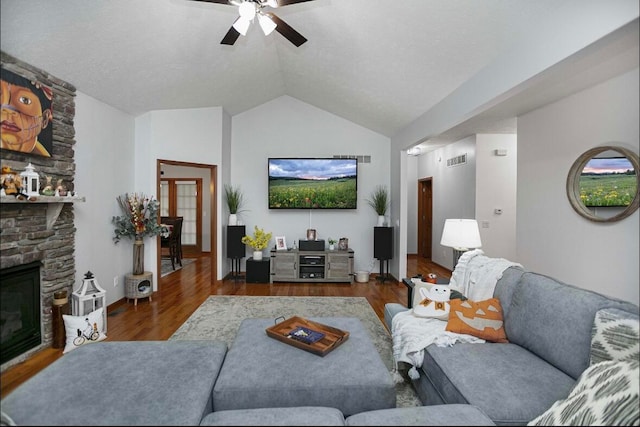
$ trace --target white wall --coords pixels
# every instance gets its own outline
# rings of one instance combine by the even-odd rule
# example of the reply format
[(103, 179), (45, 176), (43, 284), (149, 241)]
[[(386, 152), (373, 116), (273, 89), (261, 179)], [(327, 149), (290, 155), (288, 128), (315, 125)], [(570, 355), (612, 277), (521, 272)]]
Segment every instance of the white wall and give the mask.
[[(476, 216), (480, 230), (483, 251), (487, 256), (512, 260), (516, 260), (516, 226), (517, 162), (518, 155), (517, 142), (517, 136), (512, 134), (476, 134)], [(498, 156), (494, 153), (496, 149), (506, 150), (507, 156)], [(495, 213), (495, 209), (502, 209), (502, 214)]]
[[(432, 261), (449, 269), (453, 269), (453, 249), (439, 245), (445, 220), (449, 218), (476, 218), (475, 212), (476, 198), (476, 154), (476, 136), (472, 136), (424, 154), (418, 157), (417, 176), (414, 180), (432, 177), (433, 198), (432, 225), (433, 234), (432, 243)], [(447, 166), (447, 159), (467, 153), (467, 163), (455, 166)]]
[(621, 221), (613, 223), (596, 223), (579, 216), (571, 207), (566, 195), (566, 178), (573, 162), (588, 149), (604, 145), (619, 145), (639, 153), (639, 74), (637, 69), (518, 118), (518, 185), (517, 208), (517, 259), (529, 270), (540, 272), (577, 286), (627, 300), (639, 304), (639, 211)]
[(408, 156), (404, 151), (403, 154), (407, 156), (406, 163), (406, 176), (410, 177), (407, 181), (407, 217), (406, 221), (407, 227), (407, 254), (418, 254), (418, 215), (417, 217), (418, 209), (418, 156)]
[[(224, 114), (221, 107), (152, 111), (136, 118), (136, 132), (135, 185), (141, 190), (155, 195), (156, 189), (156, 163), (158, 159), (179, 161), (211, 166), (220, 164), (222, 157), (222, 146)], [(157, 248), (156, 241), (148, 238), (145, 242), (145, 256), (150, 259), (156, 260)], [(221, 250), (221, 225), (219, 220), (217, 226), (217, 255)], [(216, 212), (212, 213), (220, 219), (220, 191), (216, 195)], [(218, 263), (216, 277), (221, 278), (220, 254), (218, 257)], [(157, 266), (153, 261), (153, 269), (146, 268), (150, 271), (154, 271), (154, 277), (157, 277)], [(218, 168), (217, 182), (221, 181), (220, 175), (222, 171)], [(154, 290), (157, 290), (157, 281), (154, 281)]]
[[(75, 156), (76, 172), (74, 185), (78, 193), (86, 198), (86, 203), (74, 203), (74, 209), (76, 233), (75, 254), (76, 269), (74, 291), (81, 286), (84, 275), (89, 270), (93, 273), (98, 282), (106, 291), (106, 301), (107, 305), (124, 298), (124, 274), (131, 272), (132, 264), (132, 243), (125, 239), (116, 245), (113, 241), (114, 227), (111, 221), (111, 217), (122, 215), (116, 200), (119, 195), (137, 190), (134, 184), (134, 118), (78, 91), (75, 98), (76, 112), (74, 123), (76, 134)], [(155, 259), (147, 256), (145, 260), (145, 269), (155, 264)], [(118, 277), (119, 287), (113, 286), (114, 277)]]
[[(375, 211), (365, 202), (377, 184), (389, 187), (389, 138), (355, 124), (288, 96), (283, 96), (234, 117), (231, 150), (231, 184), (240, 186), (245, 198), (247, 211), (240, 214), (238, 218), (246, 224), (248, 233), (252, 233), (254, 224), (273, 233), (273, 236), (285, 236), (288, 247), (300, 239), (305, 239), (307, 228), (317, 229), (317, 239), (348, 237), (350, 247), (355, 251), (355, 270), (367, 269), (373, 258), (373, 228), (378, 220)], [(267, 158), (272, 157), (331, 157), (336, 154), (345, 155), (371, 155), (371, 164), (358, 163), (358, 208), (354, 210), (269, 210), (267, 202)], [(378, 268), (376, 262), (374, 272)]]

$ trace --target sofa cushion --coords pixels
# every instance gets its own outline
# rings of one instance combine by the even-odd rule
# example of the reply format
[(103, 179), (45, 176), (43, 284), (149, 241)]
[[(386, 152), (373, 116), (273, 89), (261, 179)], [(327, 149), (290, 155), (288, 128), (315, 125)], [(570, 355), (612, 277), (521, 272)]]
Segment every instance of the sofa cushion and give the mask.
[(472, 335), (492, 342), (504, 343), (508, 342), (505, 332), (501, 304), (497, 298), (493, 298), (482, 301), (460, 300), (452, 300), (450, 303), (451, 308), (449, 318), (445, 330), (456, 333)]
[(615, 309), (604, 309), (597, 312), (592, 329), (591, 356), (590, 363), (594, 364), (602, 361), (635, 360), (640, 360), (640, 324), (638, 315)]
[(434, 406), (409, 407), (370, 411), (357, 414), (351, 416), (346, 419), (346, 425), (357, 426), (424, 426), (428, 425), (435, 426), (496, 426), (480, 409), (470, 405), (437, 405)]
[(198, 425), (204, 415), (212, 411), (211, 393), (227, 350), (226, 343), (211, 341), (152, 341), (118, 342), (103, 341), (99, 343), (81, 347), (65, 355), (22, 384), (2, 400), (2, 409), (19, 425)]
[(640, 398), (639, 394), (640, 382), (640, 362), (635, 359), (625, 361), (604, 361), (590, 366), (580, 377), (576, 385), (567, 398), (557, 402), (547, 411), (528, 424), (534, 426), (558, 426), (591, 425), (625, 426), (638, 425), (640, 418)]
[(489, 343), (480, 344), (458, 343), (451, 347), (440, 347), (432, 345), (426, 348), (422, 369), (426, 380), (432, 383), (443, 404), (470, 404), (478, 407), (498, 425), (524, 425), (550, 407), (554, 402), (567, 396), (575, 382), (573, 378), (521, 347), (510, 343), (501, 344)]
[(218, 411), (211, 413), (204, 417), (200, 424), (202, 426), (345, 426), (345, 421), (342, 412), (335, 408), (321, 407), (303, 407), (256, 408), (252, 409), (230, 410)]
[(603, 308), (616, 308), (637, 313), (639, 308), (630, 303), (609, 298), (600, 294), (560, 282), (552, 278), (536, 273), (526, 272), (521, 276), (520, 283), (514, 289), (511, 305), (505, 315), (505, 328), (509, 341), (524, 347), (576, 379), (589, 365), (591, 341), (591, 330), (597, 311)]

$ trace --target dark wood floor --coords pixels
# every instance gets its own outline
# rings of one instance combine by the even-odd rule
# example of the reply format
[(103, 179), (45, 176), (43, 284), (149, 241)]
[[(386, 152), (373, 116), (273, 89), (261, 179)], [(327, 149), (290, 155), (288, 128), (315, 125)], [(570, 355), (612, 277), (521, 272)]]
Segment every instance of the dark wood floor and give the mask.
[[(382, 282), (375, 279), (376, 275), (372, 274), (369, 283), (338, 284), (326, 283), (302, 283), (248, 284), (241, 280), (225, 279), (211, 284), (210, 259), (206, 255), (193, 263), (159, 280), (158, 291), (153, 294), (151, 303), (146, 299), (139, 300), (136, 307), (132, 301), (121, 300), (108, 307), (107, 332), (108, 340), (119, 341), (148, 340), (167, 340), (210, 295), (290, 296), (355, 296), (366, 297), (379, 318), (383, 320), (384, 305), (389, 302), (407, 303), (407, 289), (402, 283), (392, 279)], [(29, 378), (63, 355), (61, 349), (47, 348), (37, 353), (29, 359), (6, 370), (0, 375), (1, 397), (3, 397)], [(407, 271), (408, 275), (434, 273), (441, 277), (451, 278), (451, 271), (425, 259), (410, 255), (408, 259)]]

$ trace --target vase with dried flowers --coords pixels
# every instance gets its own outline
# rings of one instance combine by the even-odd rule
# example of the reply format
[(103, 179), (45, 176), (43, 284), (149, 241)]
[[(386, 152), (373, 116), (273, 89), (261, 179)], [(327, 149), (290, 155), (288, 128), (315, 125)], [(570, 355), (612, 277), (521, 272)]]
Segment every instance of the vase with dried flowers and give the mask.
[(117, 243), (123, 238), (127, 238), (134, 239), (133, 256), (133, 275), (144, 274), (144, 247), (143, 238), (149, 236), (156, 236), (168, 230), (158, 222), (159, 202), (152, 196), (147, 196), (143, 193), (126, 193), (117, 197), (118, 204), (125, 215), (112, 217), (112, 221), (116, 226), (115, 230), (114, 242)]

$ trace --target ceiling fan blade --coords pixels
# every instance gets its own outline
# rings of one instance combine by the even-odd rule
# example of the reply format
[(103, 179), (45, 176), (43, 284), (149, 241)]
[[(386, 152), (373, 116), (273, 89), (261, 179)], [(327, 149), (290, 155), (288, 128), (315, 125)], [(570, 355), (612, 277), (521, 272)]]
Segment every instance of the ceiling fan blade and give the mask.
[(276, 30), (293, 44), (298, 47), (305, 43), (307, 39), (281, 19), (272, 13), (265, 14), (270, 17), (276, 24)]
[(279, 6), (280, 7), (292, 4), (300, 3), (309, 1), (313, 1), (311, 0), (277, 0), (277, 2)]
[(240, 34), (232, 25), (224, 37), (221, 42), (221, 44), (232, 45), (234, 44), (240, 35)]

